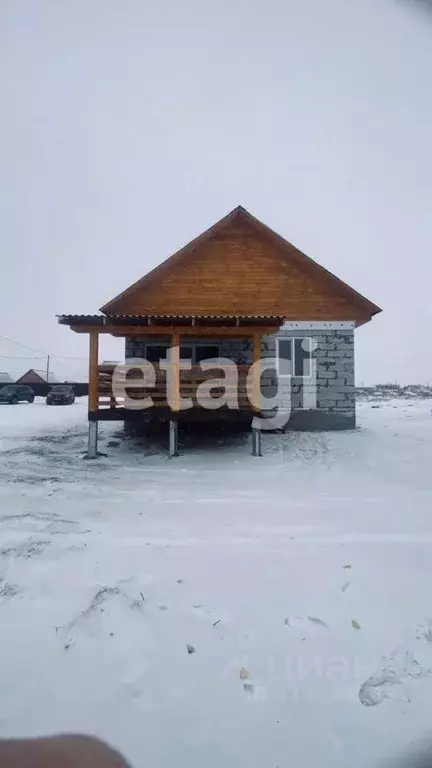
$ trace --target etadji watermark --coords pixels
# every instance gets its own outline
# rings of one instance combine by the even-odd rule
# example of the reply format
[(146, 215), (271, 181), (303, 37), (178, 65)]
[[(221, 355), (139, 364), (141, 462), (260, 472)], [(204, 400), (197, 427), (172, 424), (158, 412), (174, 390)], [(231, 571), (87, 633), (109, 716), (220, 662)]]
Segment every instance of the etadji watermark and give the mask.
[[(294, 360), (294, 342), (288, 350), (285, 357), (263, 357), (250, 364), (240, 364), (227, 357), (216, 357), (205, 359), (193, 366), (191, 359), (182, 359), (179, 346), (167, 347), (167, 358), (161, 358), (157, 365), (142, 358), (131, 358), (115, 366), (112, 378), (112, 392), (117, 402), (121, 402), (126, 409), (137, 410), (149, 409), (161, 401), (174, 411), (185, 411), (197, 407), (207, 410), (227, 409), (236, 410), (247, 407), (254, 411), (253, 427), (257, 429), (272, 430), (284, 427), (288, 422), (292, 411), (292, 379), (299, 383), (302, 396), (296, 407), (304, 409), (316, 408), (317, 398), (316, 363), (314, 356), (316, 341), (311, 338), (301, 338), (300, 351)], [(212, 372), (218, 375), (206, 376)]]

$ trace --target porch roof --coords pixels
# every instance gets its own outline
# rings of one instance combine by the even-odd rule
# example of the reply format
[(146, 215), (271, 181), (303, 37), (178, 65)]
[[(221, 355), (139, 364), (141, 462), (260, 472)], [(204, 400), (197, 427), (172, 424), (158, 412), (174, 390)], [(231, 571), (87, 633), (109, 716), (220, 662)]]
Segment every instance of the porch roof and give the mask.
[(281, 325), (284, 321), (284, 317), (273, 314), (269, 315), (257, 314), (235, 314), (231, 315), (221, 314), (179, 314), (175, 315), (169, 314), (120, 314), (104, 315), (100, 314), (88, 315), (83, 314), (75, 315), (62, 314), (57, 316), (59, 324), (70, 326), (89, 326), (102, 329), (106, 326), (150, 326), (154, 324), (171, 326), (184, 324), (189, 325), (202, 321), (218, 325), (260, 324), (264, 321), (273, 325)]

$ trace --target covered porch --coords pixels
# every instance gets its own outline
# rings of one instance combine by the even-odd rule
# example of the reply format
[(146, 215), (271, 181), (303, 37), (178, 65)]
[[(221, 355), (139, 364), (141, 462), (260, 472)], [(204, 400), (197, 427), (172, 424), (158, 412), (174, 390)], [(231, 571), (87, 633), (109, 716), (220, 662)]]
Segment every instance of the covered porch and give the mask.
[[(113, 421), (138, 422), (153, 413), (169, 423), (169, 455), (177, 454), (177, 433), (179, 421), (202, 421), (243, 414), (260, 413), (260, 364), (262, 337), (275, 333), (284, 321), (280, 316), (241, 316), (221, 317), (125, 315), (102, 316), (64, 315), (59, 317), (59, 324), (68, 325), (73, 331), (89, 335), (89, 390), (88, 409), (89, 431), (89, 455), (97, 455), (97, 425), (99, 421)], [(99, 338), (102, 333), (126, 339), (126, 364), (99, 363)], [(254, 454), (260, 455), (259, 436), (253, 435)], [(148, 377), (143, 361), (151, 362), (152, 372)], [(242, 355), (233, 355), (232, 350), (243, 349)], [(224, 365), (222, 361), (233, 358), (232, 364)]]

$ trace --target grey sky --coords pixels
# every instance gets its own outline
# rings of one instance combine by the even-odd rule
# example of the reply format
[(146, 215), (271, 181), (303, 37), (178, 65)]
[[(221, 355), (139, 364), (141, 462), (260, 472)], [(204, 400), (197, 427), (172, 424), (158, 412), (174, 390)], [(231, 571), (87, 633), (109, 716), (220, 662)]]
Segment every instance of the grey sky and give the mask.
[[(1, 146), (2, 159), (0, 333), (52, 354), (86, 357), (86, 339), (56, 325), (56, 312), (92, 312), (239, 203), (383, 308), (384, 313), (357, 332), (357, 381), (432, 381), (430, 349), (432, 253), (432, 104), (430, 96), (432, 68), (432, 16), (411, 4), (390, 0), (157, 0), (1, 0), (0, 33), (2, 93)], [(83, 360), (53, 360), (55, 373), (70, 376), (86, 369)], [(20, 371), (42, 361), (0, 360), (0, 370)], [(115, 341), (105, 340), (101, 356), (112, 358), (121, 354)], [(0, 355), (33, 355), (0, 340)]]

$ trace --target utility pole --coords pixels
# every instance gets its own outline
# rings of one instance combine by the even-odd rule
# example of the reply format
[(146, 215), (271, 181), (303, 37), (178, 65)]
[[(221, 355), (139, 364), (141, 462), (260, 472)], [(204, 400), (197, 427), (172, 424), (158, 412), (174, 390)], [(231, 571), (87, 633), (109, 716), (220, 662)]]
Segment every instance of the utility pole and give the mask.
[(50, 362), (50, 355), (47, 355), (46, 374), (46, 380), (48, 384), (49, 382)]

